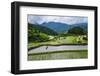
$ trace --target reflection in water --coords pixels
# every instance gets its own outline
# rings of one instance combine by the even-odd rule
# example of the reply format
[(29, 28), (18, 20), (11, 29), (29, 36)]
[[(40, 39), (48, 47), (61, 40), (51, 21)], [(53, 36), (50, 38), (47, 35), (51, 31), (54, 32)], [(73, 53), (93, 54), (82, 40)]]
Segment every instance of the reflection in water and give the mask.
[(51, 60), (64, 59), (79, 59), (88, 58), (88, 55), (87, 50), (82, 50), (84, 51), (79, 51), (73, 52), (75, 51), (70, 52), (68, 51), (62, 52), (52, 53), (38, 54), (29, 55), (28, 58), (29, 61), (34, 60)]

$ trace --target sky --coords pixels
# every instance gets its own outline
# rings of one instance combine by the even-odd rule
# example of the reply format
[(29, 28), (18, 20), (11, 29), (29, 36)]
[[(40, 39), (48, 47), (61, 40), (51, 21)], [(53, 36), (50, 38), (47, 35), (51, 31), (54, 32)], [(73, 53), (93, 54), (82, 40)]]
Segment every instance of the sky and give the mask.
[(45, 22), (48, 23), (49, 22), (53, 22), (51, 21), (56, 22), (58, 22), (67, 24), (71, 24), (82, 23), (87, 23), (88, 22), (88, 18), (86, 17), (72, 16), (50, 16), (36, 15), (28, 15), (28, 23), (35, 24), (41, 24)]

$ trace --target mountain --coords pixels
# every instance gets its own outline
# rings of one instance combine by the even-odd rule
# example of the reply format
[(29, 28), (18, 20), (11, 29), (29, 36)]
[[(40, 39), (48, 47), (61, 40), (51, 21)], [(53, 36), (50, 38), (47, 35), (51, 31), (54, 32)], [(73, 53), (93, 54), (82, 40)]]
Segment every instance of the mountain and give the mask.
[(57, 22), (47, 22), (49, 23), (45, 23), (41, 24), (41, 25), (49, 28), (53, 30), (58, 33), (63, 33), (68, 31), (69, 29), (77, 26), (78, 27), (79, 27), (83, 28), (86, 32), (88, 28), (88, 24), (86, 23), (79, 23), (70, 25), (68, 24)]
[(49, 23), (44, 23), (41, 25), (49, 28), (53, 30), (58, 33), (62, 33), (67, 32), (70, 26), (70, 25), (64, 23), (56, 22), (47, 22)]
[(84, 31), (87, 31), (88, 29), (88, 23), (79, 23), (77, 24), (72, 24), (70, 27), (70, 28), (78, 26), (76, 27), (80, 27), (84, 29)]
[(78, 23), (70, 25), (68, 24), (57, 22), (46, 22), (48, 23), (45, 22), (41, 24), (31, 24), (33, 27), (39, 30), (44, 33), (48, 34), (49, 35), (55, 35), (63, 33), (68, 32), (68, 30), (74, 27), (79, 27), (83, 28), (83, 30), (87, 32), (88, 28), (88, 24), (86, 23)]
[(38, 30), (43, 33), (50, 35), (58, 35), (56, 34), (58, 33), (53, 30), (47, 27), (34, 24), (32, 24), (28, 23), (28, 26), (33, 26), (31, 27), (35, 30)]

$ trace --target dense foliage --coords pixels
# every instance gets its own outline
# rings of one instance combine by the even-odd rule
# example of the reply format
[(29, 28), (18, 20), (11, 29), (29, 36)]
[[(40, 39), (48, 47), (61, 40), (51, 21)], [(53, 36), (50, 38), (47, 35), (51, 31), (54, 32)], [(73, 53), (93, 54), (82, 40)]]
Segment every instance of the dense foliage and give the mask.
[(36, 28), (33, 28), (33, 25), (29, 24), (28, 25), (28, 38), (29, 42), (34, 41), (34, 42), (38, 41), (42, 42), (40, 41), (47, 41), (49, 39), (48, 35), (42, 32)]
[[(49, 28), (45, 26), (43, 26), (36, 24), (29, 24), (28, 22), (28, 42), (44, 42), (52, 40), (62, 39), (59, 37), (63, 37), (63, 39), (66, 39), (67, 36), (71, 36), (72, 34), (72, 36), (79, 35), (87, 35), (87, 31), (82, 28), (83, 27), (75, 26), (70, 28), (69, 30), (62, 33), (58, 33), (54, 31), (54, 30)], [(87, 37), (83, 37), (84, 40), (87, 40)]]
[(68, 30), (68, 34), (72, 34), (79, 35), (84, 35), (86, 33), (84, 29), (80, 27), (74, 27)]
[(32, 26), (32, 28), (36, 29), (43, 33), (50, 35), (58, 35), (56, 34), (58, 33), (53, 30), (47, 27), (43, 26), (36, 24), (38, 25), (34, 24), (28, 24), (29, 27)]

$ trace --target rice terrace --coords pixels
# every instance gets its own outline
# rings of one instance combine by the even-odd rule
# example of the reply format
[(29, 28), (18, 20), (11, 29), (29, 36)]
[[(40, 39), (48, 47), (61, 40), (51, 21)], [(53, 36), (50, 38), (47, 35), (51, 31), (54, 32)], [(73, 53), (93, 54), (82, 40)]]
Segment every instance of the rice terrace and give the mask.
[(88, 58), (88, 19), (87, 17), (73, 16), (61, 16), (45, 15), (35, 15), (29, 14), (27, 15), (28, 19), (27, 21), (28, 29), (28, 61), (45, 60), (51, 60), (72, 59), (81, 59)]

